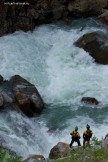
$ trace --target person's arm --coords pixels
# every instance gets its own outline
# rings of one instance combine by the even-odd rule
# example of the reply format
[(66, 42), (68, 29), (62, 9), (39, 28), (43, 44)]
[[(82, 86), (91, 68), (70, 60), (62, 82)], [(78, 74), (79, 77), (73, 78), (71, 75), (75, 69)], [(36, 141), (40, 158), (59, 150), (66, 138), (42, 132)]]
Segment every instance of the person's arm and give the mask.
[(79, 139), (81, 138), (79, 132), (78, 135), (77, 135)]
[(93, 132), (92, 134), (92, 130), (90, 130), (90, 137), (91, 139)]
[(85, 130), (83, 133), (83, 138), (85, 138)]

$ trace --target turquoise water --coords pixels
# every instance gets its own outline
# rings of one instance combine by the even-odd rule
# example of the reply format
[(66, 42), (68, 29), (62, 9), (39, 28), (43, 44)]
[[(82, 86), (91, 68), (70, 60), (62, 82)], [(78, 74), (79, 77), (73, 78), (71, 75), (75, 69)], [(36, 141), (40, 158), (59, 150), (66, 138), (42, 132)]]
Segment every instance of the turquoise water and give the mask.
[[(105, 136), (107, 132), (108, 124), (108, 65), (102, 65), (96, 64), (91, 56), (82, 49), (75, 47), (73, 43), (81, 36), (86, 33), (96, 31), (106, 34), (108, 33), (108, 29), (99, 24), (93, 19), (80, 19), (78, 20), (73, 20), (70, 26), (66, 26), (66, 25), (60, 22), (56, 24), (44, 25), (35, 28), (34, 32), (29, 32), (25, 33), (21, 31), (0, 38), (0, 57), (1, 61), (0, 68), (0, 74), (4, 76), (5, 79), (9, 79), (13, 75), (18, 74), (20, 75), (35, 85), (39, 91), (46, 104), (46, 108), (41, 115), (37, 115), (37, 116), (31, 119), (25, 117), (13, 111), (3, 112), (0, 115), (0, 134), (4, 140), (9, 142), (3, 144), (14, 150), (25, 158), (31, 154), (43, 154), (46, 158), (48, 155), (50, 150), (56, 143), (60, 141), (69, 143), (71, 141), (70, 132), (77, 124), (81, 137), (87, 123), (90, 124), (91, 128), (93, 132), (99, 139)], [(80, 102), (82, 97), (94, 97), (101, 102), (98, 106), (90, 105), (86, 105)], [(80, 31), (82, 26), (85, 26), (84, 30)], [(81, 142), (82, 144), (82, 137)]]

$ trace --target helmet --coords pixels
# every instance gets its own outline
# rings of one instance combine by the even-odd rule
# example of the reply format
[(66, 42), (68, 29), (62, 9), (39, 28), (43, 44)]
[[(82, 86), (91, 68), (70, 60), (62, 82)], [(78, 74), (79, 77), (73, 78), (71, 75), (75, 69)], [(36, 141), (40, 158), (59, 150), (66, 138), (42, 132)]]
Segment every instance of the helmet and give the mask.
[(75, 129), (76, 132), (78, 130), (78, 126), (76, 126)]
[(90, 129), (90, 125), (87, 124), (86, 127), (88, 129)]

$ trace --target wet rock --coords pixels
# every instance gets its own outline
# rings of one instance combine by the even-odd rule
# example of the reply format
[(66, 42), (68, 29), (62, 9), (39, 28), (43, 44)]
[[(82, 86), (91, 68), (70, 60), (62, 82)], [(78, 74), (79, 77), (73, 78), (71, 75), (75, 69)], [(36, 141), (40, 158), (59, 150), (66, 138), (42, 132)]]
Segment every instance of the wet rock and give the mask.
[(93, 104), (98, 105), (99, 103), (100, 102), (96, 99), (91, 97), (84, 97), (81, 99), (81, 103), (82, 102), (89, 104)]
[(4, 104), (7, 103), (14, 103), (14, 101), (12, 97), (11, 97), (7, 94), (5, 93), (7, 92), (2, 91), (2, 93), (4, 100)]
[(20, 106), (20, 108), (26, 115), (31, 116), (36, 113), (41, 113), (44, 107), (44, 103), (38, 91), (34, 85), (30, 83), (26, 80), (20, 76), (18, 75), (14, 75), (16, 76), (11, 77), (10, 81), (9, 81), (11, 85), (15, 96), (19, 106)]
[(43, 155), (34, 155), (30, 157), (23, 161), (24, 162), (45, 162), (46, 161)]
[(79, 17), (83, 17), (81, 16), (86, 17), (96, 15), (102, 12), (102, 9), (106, 7), (107, 5), (107, 0), (88, 0), (90, 1), (84, 0), (73, 0), (69, 2), (68, 9), (70, 12)]
[(3, 78), (0, 74), (0, 83), (3, 82)]
[(49, 155), (49, 159), (56, 159), (68, 156), (69, 155), (71, 150), (69, 146), (70, 145), (62, 142), (60, 142), (52, 148)]
[(4, 99), (3, 100), (3, 96), (0, 92), (0, 107), (4, 106), (3, 105)]
[(0, 89), (4, 99), (4, 104), (7, 103), (14, 103), (15, 102), (15, 98), (13, 92), (12, 87), (9, 81), (6, 80), (4, 81), (0, 84)]
[(89, 52), (89, 53), (94, 59), (97, 63), (104, 64), (108, 64), (108, 40), (107, 35), (106, 37), (103, 33), (99, 33), (93, 32), (95, 33), (89, 33), (85, 34), (77, 40), (74, 44), (78, 47), (82, 48), (86, 51)]
[(18, 105), (23, 113), (30, 117), (34, 116), (33, 115), (32, 106), (31, 108), (30, 102), (30, 98), (24, 94), (20, 92), (16, 92), (15, 96), (17, 101)]

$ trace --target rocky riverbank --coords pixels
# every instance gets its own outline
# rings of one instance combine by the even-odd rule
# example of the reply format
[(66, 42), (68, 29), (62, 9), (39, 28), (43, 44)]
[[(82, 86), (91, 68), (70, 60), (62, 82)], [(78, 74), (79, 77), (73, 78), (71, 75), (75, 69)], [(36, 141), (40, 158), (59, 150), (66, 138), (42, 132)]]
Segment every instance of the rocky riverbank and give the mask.
[[(107, 160), (108, 143), (108, 133), (105, 138), (99, 142), (97, 138), (96, 140), (94, 136), (94, 139), (92, 141), (91, 147), (85, 149), (84, 150), (82, 146), (80, 147), (76, 147), (78, 146), (73, 147), (73, 149), (70, 149), (69, 144), (68, 144), (61, 142), (60, 142), (52, 148), (49, 154), (49, 156), (46, 160), (44, 157), (45, 156), (39, 155), (35, 155), (31, 156), (22, 162), (35, 162), (33, 161), (38, 162), (66, 162), (64, 161), (68, 162), (72, 161), (73, 162), (77, 162), (79, 158), (80, 159), (84, 160), (86, 162), (90, 162), (94, 159), (101, 159), (101, 162), (103, 162), (106, 158)], [(98, 154), (99, 152), (99, 156)]]
[[(73, 20), (71, 19), (74, 17), (81, 17), (100, 16), (97, 18), (103, 22), (103, 23), (108, 24), (107, 16), (108, 2), (107, 0), (93, 0), (95, 1), (89, 0), (90, 1), (82, 0), (35, 0), (37, 1), (32, 0), (22, 1), (20, 3), (20, 0), (16, 2), (12, 1), (1, 0), (0, 5), (0, 36), (2, 36), (6, 34), (11, 33), (15, 31), (21, 30), (25, 31), (32, 30), (38, 25), (41, 24), (52, 23), (61, 20), (66, 21), (64, 22), (69, 23), (69, 19)], [(102, 13), (105, 12), (104, 14)]]

